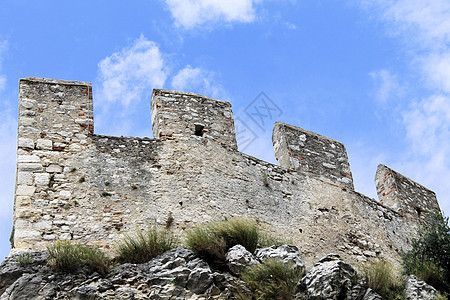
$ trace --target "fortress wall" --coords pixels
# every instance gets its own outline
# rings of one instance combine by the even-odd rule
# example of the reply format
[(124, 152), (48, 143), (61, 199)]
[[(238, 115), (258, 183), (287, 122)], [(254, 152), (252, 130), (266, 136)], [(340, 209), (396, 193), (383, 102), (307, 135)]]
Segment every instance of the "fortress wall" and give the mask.
[(19, 115), (16, 183), (14, 209), (14, 229), (12, 237), (15, 247), (28, 247), (40, 242), (45, 238), (41, 232), (49, 226), (47, 220), (43, 218), (48, 207), (57, 207), (67, 204), (73, 192), (73, 185), (68, 179), (69, 169), (65, 163), (68, 159), (77, 157), (87, 148), (88, 136), (93, 133), (92, 93), (90, 84), (85, 82), (64, 81), (38, 78), (26, 78), (19, 81)]
[(237, 149), (237, 144), (235, 136), (234, 120), (232, 114), (231, 104), (227, 102), (217, 100), (191, 93), (166, 90), (162, 89), (154, 89), (152, 97), (152, 125), (154, 137), (165, 139), (190, 137), (194, 135), (211, 139), (223, 145), (232, 149)]
[(436, 196), (434, 192), (408, 178), (393, 170), (385, 166), (380, 164), (377, 169), (375, 180), (378, 196), (381, 202), (395, 210), (405, 215), (415, 218), (419, 218), (426, 212), (434, 210), (440, 211)]
[[(331, 252), (337, 252), (350, 262), (362, 261), (375, 257), (396, 260), (399, 252), (408, 248), (417, 224), (416, 219), (408, 218), (376, 201), (354, 191), (332, 176), (317, 176), (323, 173), (293, 170), (284, 166), (278, 166), (239, 152), (223, 141), (230, 141), (226, 131), (222, 131), (226, 137), (192, 134), (189, 130), (183, 135), (160, 139), (119, 138), (86, 133), (82, 136), (74, 133), (66, 138), (64, 150), (36, 148), (42, 130), (51, 130), (51, 141), (54, 146), (67, 126), (73, 131), (90, 130), (76, 122), (70, 109), (64, 112), (65, 120), (56, 120), (62, 127), (46, 124), (33, 136), (25, 135), (19, 128), (19, 142), (25, 137), (34, 140), (27, 147), (19, 143), (18, 154), (38, 157), (40, 166), (34, 165), (28, 172), (33, 180), (24, 180), (22, 162), (18, 163), (17, 189), (29, 189), (27, 196), (16, 192), (14, 226), (14, 248), (44, 249), (48, 243), (61, 239), (74, 240), (89, 244), (96, 244), (108, 249), (125, 234), (149, 225), (167, 226), (180, 233), (196, 224), (237, 216), (254, 218), (274, 235), (290, 239), (299, 246), (308, 264)], [(36, 103), (52, 102), (53, 96), (45, 92), (32, 95)], [(54, 83), (41, 81), (37, 90), (47, 91)], [(185, 129), (192, 129), (189, 117), (183, 116), (181, 120)], [(54, 120), (52, 109), (40, 116), (47, 120)], [(41, 181), (38, 174), (48, 174), (49, 181)], [(20, 106), (28, 101), (21, 90)], [(167, 132), (165, 127), (160, 124), (157, 132)], [(346, 152), (340, 148), (339, 155)], [(55, 107), (63, 105), (56, 102)]]
[(352, 174), (351, 172), (346, 150), (343, 144), (332, 139), (294, 126), (278, 122), (274, 125), (273, 140), (275, 151), (275, 155), (280, 166), (301, 172), (314, 174), (320, 177), (331, 179), (332, 181), (341, 183), (349, 189), (354, 190)]

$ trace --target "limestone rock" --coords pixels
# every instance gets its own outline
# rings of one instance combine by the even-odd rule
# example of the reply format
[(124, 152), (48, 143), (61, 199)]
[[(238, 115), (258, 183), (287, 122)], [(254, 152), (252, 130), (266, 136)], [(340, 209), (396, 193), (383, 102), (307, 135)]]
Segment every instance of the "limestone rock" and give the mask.
[(352, 288), (356, 279), (356, 271), (349, 264), (345, 262), (336, 254), (330, 254), (321, 259), (300, 281), (300, 289), (304, 291), (305, 297), (304, 299), (351, 299)]
[(413, 275), (410, 275), (406, 281), (405, 287), (406, 299), (409, 300), (423, 300), (434, 299), (435, 297), (436, 289), (429, 285), (425, 282), (419, 279)]
[(299, 250), (296, 246), (292, 245), (281, 245), (279, 246), (273, 246), (266, 248), (260, 248), (255, 251), (256, 258), (263, 261), (269, 258), (277, 258), (281, 260), (285, 263), (290, 263), (298, 270), (305, 270), (305, 264), (302, 259), (300, 255)]
[(239, 274), (242, 270), (251, 265), (259, 263), (258, 262), (253, 255), (253, 254), (248, 251), (241, 245), (236, 245), (229, 249), (229, 250), (226, 254), (226, 263), (228, 267), (233, 274)]
[(46, 260), (48, 256), (47, 251), (42, 251), (38, 252), (34, 252), (28, 253), (29, 252), (18, 253), (7, 259), (2, 262), (0, 266), (0, 296), (5, 290), (5, 289), (13, 283), (25, 273), (34, 273), (38, 271), (42, 266), (46, 264)]
[(250, 295), (242, 281), (230, 274), (213, 272), (206, 262), (197, 257), (193, 252), (183, 247), (177, 247), (143, 264), (123, 264), (113, 269), (103, 278), (97, 273), (85, 266), (70, 274), (56, 273), (46, 265), (46, 252), (33, 253), (31, 262), (25, 266), (19, 264), (15, 256), (6, 260), (1, 265), (0, 272), (1, 300), (14, 299), (131, 299), (219, 299), (232, 298), (238, 294)]

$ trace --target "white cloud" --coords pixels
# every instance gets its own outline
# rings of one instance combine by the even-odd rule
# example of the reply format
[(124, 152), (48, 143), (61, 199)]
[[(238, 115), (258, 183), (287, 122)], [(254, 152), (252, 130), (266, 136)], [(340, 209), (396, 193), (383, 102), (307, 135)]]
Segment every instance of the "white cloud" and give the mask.
[(6, 75), (3, 75), (2, 72), (3, 72), (2, 67), (2, 62), (5, 51), (6, 53), (7, 46), (7, 42), (5, 39), (4, 41), (0, 41), (0, 91), (4, 90), (6, 83)]
[[(437, 155), (443, 151), (450, 154), (450, 97), (438, 94), (425, 99), (420, 102), (413, 103), (409, 109), (403, 113), (404, 123), (406, 127), (407, 137), (413, 145), (413, 150), (422, 155), (430, 155), (432, 162), (435, 158), (431, 157)], [(440, 161), (445, 165), (450, 166), (450, 155), (446, 161)]]
[(5, 109), (5, 103), (3, 100), (2, 103), (3, 108), (0, 112), (0, 117), (2, 121), (0, 125), (0, 145), (3, 145), (0, 149), (0, 178), (2, 178), (0, 185), (2, 192), (0, 196), (0, 205), (2, 208), (0, 211), (0, 218), (2, 219), (6, 218), (9, 220), (12, 214), (12, 209), (14, 190), (15, 173), (16, 151), (16, 142), (17, 120), (11, 116), (14, 115), (11, 109)]
[(389, 100), (396, 100), (392, 98), (398, 97), (402, 93), (402, 89), (399, 84), (396, 75), (387, 70), (383, 69), (384, 70), (374, 71), (369, 74), (375, 81), (377, 86), (377, 91), (375, 97), (380, 103), (385, 103)]
[[(426, 77), (427, 82), (430, 87), (435, 89), (444, 93), (450, 94), (450, 52), (440, 53), (432, 53), (426, 57), (420, 59), (420, 62)], [(450, 50), (450, 46), (447, 49), (448, 52)]]
[(165, 0), (166, 3), (177, 25), (190, 29), (206, 23), (227, 22), (251, 22), (255, 19), (254, 4), (260, 2), (260, 0), (188, 0)]
[[(144, 131), (139, 125), (139, 119), (149, 118), (150, 113), (149, 104), (145, 105), (140, 103), (144, 100), (148, 100), (151, 94), (152, 88), (159, 88), (163, 87), (167, 77), (168, 72), (164, 58), (157, 44), (142, 36), (133, 42), (130, 46), (112, 54), (104, 59), (98, 64), (99, 70), (98, 84), (99, 88), (98, 92), (94, 89), (95, 95), (94, 99), (95, 109), (95, 130), (102, 134), (151, 136), (151, 131), (148, 125)], [(112, 123), (112, 117), (115, 117)]]
[(450, 41), (450, 2), (446, 0), (363, 0), (362, 2), (366, 7), (380, 11), (384, 20), (389, 22), (389, 26), (390, 33), (399, 34), (408, 39), (408, 43), (416, 43), (422, 46), (435, 49), (448, 46), (444, 45)]
[(142, 36), (134, 41), (131, 47), (128, 47), (105, 58), (99, 63), (99, 67), (101, 86), (99, 97), (101, 101), (112, 102), (118, 102), (127, 107), (132, 103), (139, 102), (142, 98), (144, 93), (151, 87), (162, 87), (167, 77), (167, 72), (164, 67), (164, 60), (158, 46), (153, 42)]
[(172, 79), (171, 85), (173, 89), (178, 90), (184, 91), (188, 91), (200, 94), (214, 98), (219, 98), (221, 99), (226, 98), (224, 90), (219, 84), (215, 83), (213, 78), (214, 74), (211, 72), (204, 70), (200, 68), (194, 68), (188, 65), (179, 71)]
[[(449, 214), (450, 210), (450, 187), (447, 182), (450, 177), (450, 17), (450, 2), (446, 0), (382, 0), (368, 1), (362, 0), (364, 4), (373, 11), (379, 12), (380, 19), (387, 23), (388, 33), (398, 37), (404, 42), (404, 53), (410, 60), (410, 68), (416, 71), (423, 82), (411, 82), (407, 85), (415, 85), (421, 94), (410, 95), (414, 100), (401, 107), (404, 127), (406, 134), (406, 140), (410, 145), (400, 157), (397, 165), (405, 171), (405, 175), (415, 178), (425, 185), (435, 190), (442, 208)], [(405, 74), (404, 78), (412, 78)]]

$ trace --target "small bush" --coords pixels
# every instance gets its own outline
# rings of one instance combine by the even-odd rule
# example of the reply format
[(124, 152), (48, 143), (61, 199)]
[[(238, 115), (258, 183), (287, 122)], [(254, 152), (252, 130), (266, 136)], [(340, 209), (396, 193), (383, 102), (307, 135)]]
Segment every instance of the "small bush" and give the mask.
[(381, 260), (375, 260), (362, 265), (361, 272), (363, 275), (369, 288), (375, 291), (379, 294), (386, 299), (402, 299), (403, 295), (403, 287), (401, 278), (397, 275), (393, 265), (388, 262)]
[(195, 252), (201, 257), (216, 267), (221, 267), (225, 262), (225, 254), (230, 248), (238, 244), (244, 246), (248, 251), (253, 252), (255, 251), (258, 245), (260, 234), (256, 224), (253, 220), (238, 218), (232, 218), (234, 219), (224, 221), (200, 225), (187, 233), (186, 243), (189, 248)]
[(428, 259), (421, 260), (416, 257), (410, 256), (405, 256), (403, 262), (407, 269), (405, 273), (409, 274), (413, 274), (439, 290), (445, 290), (445, 273), (443, 268), (438, 266), (432, 261)]
[(218, 235), (216, 231), (214, 226), (210, 224), (205, 224), (197, 227), (187, 233), (186, 241), (186, 245), (199, 256), (214, 266), (219, 267), (223, 265), (225, 261), (225, 256), (227, 249), (226, 242), (224, 238)]
[(31, 253), (25, 252), (27, 253), (22, 253), (18, 255), (17, 262), (20, 264), (18, 265), (24, 266), (30, 264), (32, 261), (32, 257)]
[(253, 253), (256, 249), (258, 245), (259, 237), (259, 231), (255, 221), (248, 219), (237, 218), (233, 218), (233, 219), (222, 222), (216, 224), (215, 229), (218, 235), (224, 239), (226, 243), (227, 250), (232, 247), (239, 244), (245, 247), (248, 251)]
[(124, 239), (117, 244), (118, 262), (123, 263), (144, 263), (161, 254), (175, 247), (179, 240), (169, 231), (158, 231), (155, 227), (151, 227), (145, 231), (140, 231), (136, 234), (134, 236), (126, 235)]
[(441, 213), (437, 211), (433, 211), (424, 216), (425, 223), (419, 228), (418, 232), (419, 238), (413, 241), (411, 250), (403, 254), (403, 265), (406, 274), (414, 274), (439, 290), (446, 292), (450, 292), (450, 229), (448, 217), (443, 217)]
[(282, 261), (275, 259), (268, 259), (263, 263), (252, 266), (242, 272), (241, 277), (252, 291), (257, 299), (294, 299), (295, 288), (300, 278), (304, 275), (304, 271), (295, 270), (292, 265), (283, 263)]
[(109, 266), (109, 260), (103, 252), (99, 249), (86, 246), (68, 241), (59, 241), (47, 247), (49, 255), (48, 264), (57, 271), (68, 273), (74, 271), (83, 265), (87, 265), (92, 269), (103, 275), (107, 273)]

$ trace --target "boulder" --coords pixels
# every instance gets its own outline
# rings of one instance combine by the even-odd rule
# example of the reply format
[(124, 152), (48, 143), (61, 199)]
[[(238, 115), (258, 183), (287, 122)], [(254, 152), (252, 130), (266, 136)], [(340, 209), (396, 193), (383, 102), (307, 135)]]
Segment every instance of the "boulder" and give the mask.
[(265, 248), (256, 249), (255, 254), (256, 258), (262, 262), (269, 258), (275, 258), (279, 259), (285, 263), (292, 264), (296, 270), (301, 271), (305, 270), (305, 265), (303, 260), (301, 258), (299, 250), (296, 246), (292, 245), (280, 245), (278, 246), (273, 246)]
[(229, 269), (233, 274), (238, 275), (242, 270), (251, 265), (257, 264), (258, 262), (252, 254), (241, 245), (236, 245), (229, 249), (229, 250), (226, 254), (226, 263)]
[(353, 287), (356, 283), (357, 276), (356, 272), (349, 264), (345, 262), (336, 254), (330, 254), (321, 259), (300, 281), (299, 290), (303, 291), (304, 296), (299, 299), (352, 299), (352, 291)]
[(405, 289), (406, 299), (409, 300), (422, 300), (435, 299), (436, 289), (426, 283), (426, 282), (419, 279), (415, 276), (414, 275), (410, 275), (407, 279), (405, 283)]

